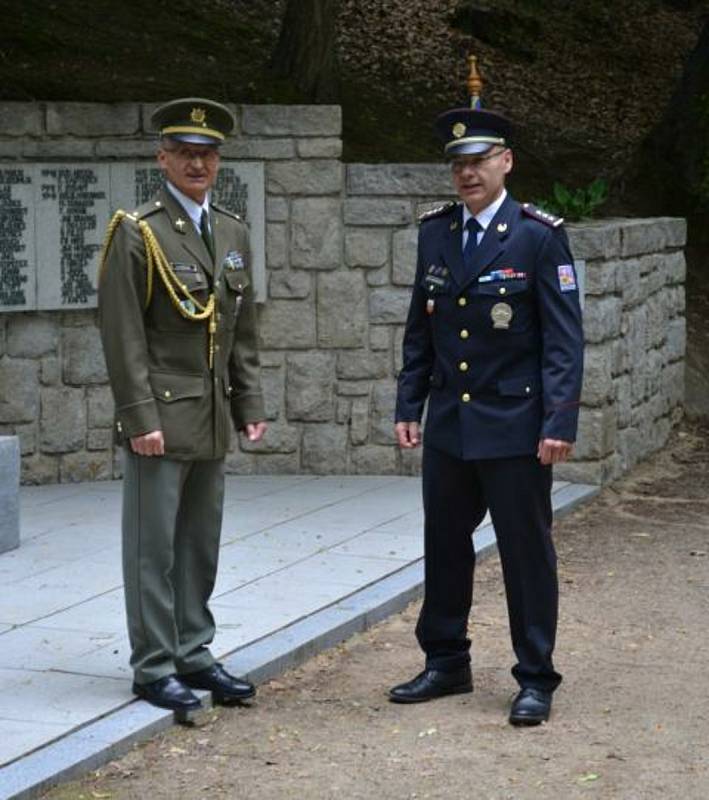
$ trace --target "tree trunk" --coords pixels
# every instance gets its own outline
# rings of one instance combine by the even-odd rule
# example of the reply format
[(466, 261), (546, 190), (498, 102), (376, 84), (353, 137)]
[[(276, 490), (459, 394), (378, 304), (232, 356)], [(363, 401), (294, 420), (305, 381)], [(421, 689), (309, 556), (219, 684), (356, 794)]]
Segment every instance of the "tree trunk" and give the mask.
[(288, 0), (278, 41), (272, 57), (272, 65), (278, 77), (289, 78), (297, 88), (302, 91), (309, 102), (335, 102), (338, 98), (338, 78), (335, 37), (340, 0)]
[[(665, 213), (688, 215), (701, 210), (704, 215), (709, 211), (709, 20), (706, 20), (695, 48), (687, 60), (681, 81), (660, 122), (647, 141), (642, 153), (642, 168), (647, 171), (654, 185), (652, 195), (662, 199)], [(704, 237), (709, 245), (709, 237), (705, 233)]]

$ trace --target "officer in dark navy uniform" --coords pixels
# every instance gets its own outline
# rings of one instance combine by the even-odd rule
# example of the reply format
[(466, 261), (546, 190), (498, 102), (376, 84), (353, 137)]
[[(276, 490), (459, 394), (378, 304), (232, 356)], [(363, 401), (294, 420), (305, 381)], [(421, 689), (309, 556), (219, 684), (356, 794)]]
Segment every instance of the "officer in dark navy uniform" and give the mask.
[(521, 689), (512, 704), (510, 723), (537, 724), (549, 718), (552, 694), (562, 680), (552, 661), (557, 621), (558, 597), (556, 557), (552, 539), (552, 464), (568, 459), (575, 439), (582, 379), (583, 339), (578, 284), (563, 221), (528, 204), (517, 203), (505, 190), (505, 180), (514, 163), (509, 144), (511, 123), (502, 115), (475, 107), (448, 110), (435, 123), (451, 164), (453, 183), (461, 202), (445, 204), (420, 219), (417, 270), (403, 344), (403, 367), (399, 375), (395, 430), (400, 447), (411, 448), (420, 444), (420, 421), (428, 397), (422, 469), (425, 519), (425, 597), (415, 634), (427, 657), (424, 672), (390, 691), (391, 701), (416, 703), (444, 695), (473, 691), (467, 630), (475, 561), (472, 534), (489, 509), (496, 534), (503, 570), (512, 640), (517, 662), (512, 671)]

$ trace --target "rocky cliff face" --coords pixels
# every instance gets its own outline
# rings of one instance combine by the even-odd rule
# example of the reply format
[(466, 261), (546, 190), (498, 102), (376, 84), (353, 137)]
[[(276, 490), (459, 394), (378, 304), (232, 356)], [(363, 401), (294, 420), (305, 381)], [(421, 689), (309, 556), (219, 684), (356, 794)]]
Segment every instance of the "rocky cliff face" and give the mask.
[(378, 0), (343, 0), (339, 39), (340, 60), (346, 79), (364, 86), (374, 104), (391, 110), (386, 118), (382, 113), (379, 146), (387, 150), (386, 138), (399, 138), (402, 124), (408, 125), (414, 155), (438, 155), (425, 124), (435, 112), (464, 99), (465, 56), (469, 51), (478, 54), (486, 81), (485, 104), (511, 114), (519, 129), (517, 146), (522, 183), (532, 191), (547, 186), (552, 178), (579, 185), (599, 176), (619, 182), (638, 149), (659, 122), (681, 80), (687, 58), (697, 43), (702, 25), (702, 12), (709, 12), (709, 3), (628, 0), (621, 2), (550, 0), (500, 0), (496, 2), (449, 0), (425, 4), (399, 0), (383, 3)]

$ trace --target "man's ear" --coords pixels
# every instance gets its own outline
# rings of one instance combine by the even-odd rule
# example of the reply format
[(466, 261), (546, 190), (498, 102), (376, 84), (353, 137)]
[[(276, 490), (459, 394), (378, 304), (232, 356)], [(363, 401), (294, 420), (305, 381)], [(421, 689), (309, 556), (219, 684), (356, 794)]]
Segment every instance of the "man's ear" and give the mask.
[(505, 153), (505, 163), (504, 161), (505, 167), (505, 174), (509, 174), (513, 167), (514, 160), (512, 150), (508, 149)]

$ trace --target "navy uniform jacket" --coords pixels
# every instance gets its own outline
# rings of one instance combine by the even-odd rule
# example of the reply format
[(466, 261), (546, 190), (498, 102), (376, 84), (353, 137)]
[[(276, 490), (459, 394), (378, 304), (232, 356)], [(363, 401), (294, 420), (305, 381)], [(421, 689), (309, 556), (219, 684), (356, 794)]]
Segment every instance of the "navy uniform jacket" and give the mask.
[(474, 254), (473, 270), (464, 267), (462, 249), (462, 204), (451, 204), (422, 220), (419, 232), (417, 270), (403, 343), (403, 366), (398, 378), (396, 421), (420, 421), (427, 396), (429, 400), (423, 444), (461, 459), (481, 459), (536, 454), (540, 437), (575, 441), (582, 380), (583, 337), (577, 281), (566, 234), (561, 227), (554, 227), (554, 218), (517, 203), (508, 195), (487, 229)]

